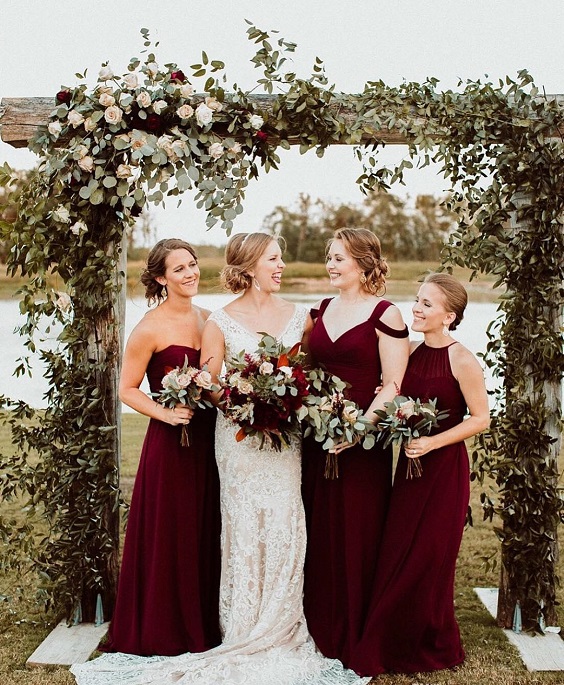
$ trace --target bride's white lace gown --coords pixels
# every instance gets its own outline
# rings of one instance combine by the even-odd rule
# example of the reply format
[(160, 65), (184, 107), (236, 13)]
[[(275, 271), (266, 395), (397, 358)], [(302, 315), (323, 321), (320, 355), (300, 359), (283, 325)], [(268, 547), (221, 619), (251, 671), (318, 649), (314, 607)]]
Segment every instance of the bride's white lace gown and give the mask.
[[(222, 574), (220, 594), (220, 615), (224, 641), (220, 646), (201, 654), (190, 653), (174, 657), (141, 657), (123, 654), (106, 654), (86, 664), (75, 664), (71, 669), (79, 685), (111, 685), (115, 683), (165, 685), (176, 683), (206, 685), (355, 685), (369, 682), (370, 678), (361, 678), (335, 660), (327, 659), (318, 652), (308, 632), (302, 608), (303, 575), (306, 541), (305, 521), (301, 496), (301, 462), (299, 437), (293, 440), (291, 446), (279, 452), (267, 448), (258, 450), (258, 439), (248, 437), (240, 443), (235, 440), (236, 427), (219, 413), (216, 431), (216, 452), (221, 484), (222, 536)], [(224, 333), (227, 359), (242, 350), (254, 352), (261, 337), (243, 328), (222, 309), (209, 316)], [(280, 340), (290, 347), (302, 338), (308, 311), (297, 306)]]

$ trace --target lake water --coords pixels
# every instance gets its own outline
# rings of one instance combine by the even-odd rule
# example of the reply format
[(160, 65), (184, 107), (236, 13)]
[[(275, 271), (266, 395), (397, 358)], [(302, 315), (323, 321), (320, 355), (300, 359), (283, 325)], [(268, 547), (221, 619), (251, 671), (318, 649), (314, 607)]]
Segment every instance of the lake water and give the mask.
[[(33, 373), (31, 378), (27, 376), (16, 378), (12, 375), (18, 360), (24, 354), (25, 349), (19, 336), (14, 333), (14, 329), (23, 323), (24, 319), (19, 312), (19, 303), (15, 301), (0, 301), (0, 389), (0, 393), (13, 399), (22, 400), (36, 407), (45, 407), (43, 396), (47, 389), (47, 383), (43, 376), (42, 366), (36, 358), (32, 365)], [(467, 308), (465, 318), (455, 333), (457, 339), (475, 353), (484, 352), (487, 344), (486, 328), (496, 315), (496, 305), (492, 303), (470, 303)], [(147, 310), (145, 299), (127, 300), (125, 332), (126, 338)], [(234, 296), (230, 294), (202, 294), (193, 299), (195, 303), (207, 309), (214, 310), (227, 304)], [(294, 294), (284, 294), (288, 300), (310, 306), (326, 295), (320, 294)], [(411, 301), (406, 301), (396, 303), (409, 327), (411, 320)], [(486, 380), (488, 387), (493, 387), (493, 381), (486, 372)], [(56, 333), (52, 333), (47, 344), (53, 344)], [(422, 335), (411, 333), (412, 339), (421, 339)], [(141, 389), (147, 391), (149, 387), (144, 384)], [(126, 406), (123, 411), (131, 411)]]

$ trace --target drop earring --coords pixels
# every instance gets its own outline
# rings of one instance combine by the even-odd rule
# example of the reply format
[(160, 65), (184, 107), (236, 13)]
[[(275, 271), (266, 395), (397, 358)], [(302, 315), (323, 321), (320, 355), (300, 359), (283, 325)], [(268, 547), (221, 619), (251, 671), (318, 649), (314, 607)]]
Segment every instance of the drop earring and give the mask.
[(260, 285), (257, 280), (256, 277), (253, 277), (253, 286), (254, 286), (256, 290), (260, 292), (261, 288)]
[(365, 273), (361, 273), (360, 278), (360, 282), (363, 286), (366, 282), (367, 280)]
[(448, 337), (450, 335), (450, 331), (448, 326), (445, 324), (443, 325), (442, 334), (446, 337)]

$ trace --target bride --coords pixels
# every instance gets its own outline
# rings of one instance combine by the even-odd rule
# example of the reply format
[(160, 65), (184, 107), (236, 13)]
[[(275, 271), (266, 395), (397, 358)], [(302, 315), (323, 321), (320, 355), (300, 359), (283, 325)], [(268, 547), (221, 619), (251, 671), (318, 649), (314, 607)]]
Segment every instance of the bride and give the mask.
[[(107, 654), (86, 664), (74, 665), (71, 670), (80, 685), (111, 685), (115, 683), (163, 685), (173, 683), (211, 685), (343, 685), (368, 683), (370, 678), (361, 678), (343, 667), (340, 661), (326, 658), (319, 653), (308, 631), (303, 612), (303, 571), (306, 543), (305, 519), (301, 497), (301, 441), (297, 435), (286, 450), (258, 449), (258, 438), (249, 437), (238, 443), (235, 437), (237, 428), (219, 412), (216, 430), (216, 456), (220, 478), (222, 525), (222, 569), (220, 595), (220, 617), (223, 640), (221, 645), (204, 653), (189, 653), (174, 657), (140, 657), (122, 654)], [(225, 287), (239, 296), (222, 309), (212, 313), (204, 327), (201, 356), (213, 374), (218, 375), (223, 363), (242, 350), (254, 352), (263, 333), (269, 333), (288, 347), (303, 339), (311, 322), (306, 309), (292, 304), (278, 296), (284, 264), (279, 241), (264, 232), (233, 235), (226, 248), (226, 265), (221, 275)]]

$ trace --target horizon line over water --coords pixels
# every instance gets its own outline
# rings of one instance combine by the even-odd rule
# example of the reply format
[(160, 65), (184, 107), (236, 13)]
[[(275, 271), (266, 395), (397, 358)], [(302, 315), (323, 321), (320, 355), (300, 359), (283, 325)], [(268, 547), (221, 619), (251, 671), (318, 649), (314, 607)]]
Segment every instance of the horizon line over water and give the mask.
[[(42, 367), (37, 354), (31, 357), (32, 361), (33, 377), (23, 376), (16, 378), (13, 374), (18, 359), (26, 352), (22, 341), (13, 330), (24, 322), (24, 318), (19, 312), (19, 303), (15, 301), (0, 301), (0, 341), (11, 341), (0, 357), (0, 394), (15, 400), (22, 400), (37, 408), (45, 408), (46, 404), (43, 397), (48, 387), (46, 380), (43, 376)], [(496, 316), (497, 304), (489, 302), (468, 303), (464, 319), (454, 333), (454, 337), (474, 353), (485, 352), (487, 341), (486, 330), (489, 324)], [(125, 338), (126, 342), (131, 331), (149, 309), (144, 298), (128, 298), (126, 305)], [(195, 304), (206, 309), (214, 310), (222, 307), (237, 296), (227, 293), (197, 295), (194, 299)], [(284, 293), (283, 297), (294, 303), (310, 306), (326, 297), (336, 296), (332, 293)], [(412, 320), (411, 309), (413, 301), (394, 301), (409, 328)], [(494, 389), (497, 380), (492, 378), (488, 368), (484, 370), (488, 389)], [(410, 330), (410, 340), (421, 340), (423, 336)], [(145, 378), (140, 388), (145, 392), (150, 391)], [(122, 410), (127, 413), (135, 413), (128, 407), (122, 404)], [(55, 344), (56, 332), (46, 338)]]

